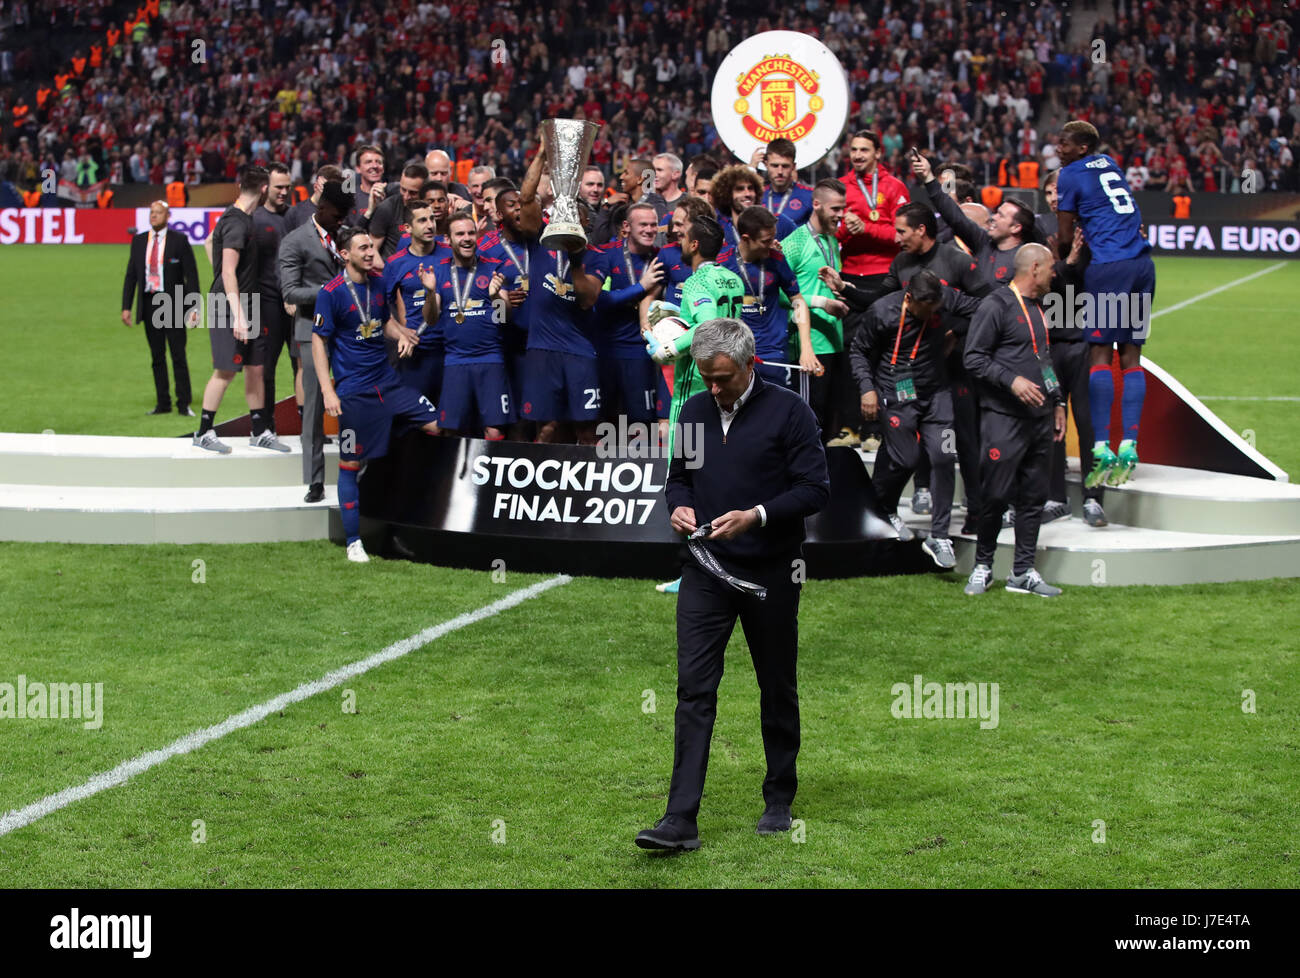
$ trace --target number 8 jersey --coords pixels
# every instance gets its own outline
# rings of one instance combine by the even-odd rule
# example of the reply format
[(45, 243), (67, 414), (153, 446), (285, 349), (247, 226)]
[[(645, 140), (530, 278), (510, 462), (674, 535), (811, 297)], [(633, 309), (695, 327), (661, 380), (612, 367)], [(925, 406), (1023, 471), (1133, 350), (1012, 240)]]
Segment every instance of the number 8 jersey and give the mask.
[(1095, 154), (1070, 163), (1062, 168), (1058, 179), (1059, 211), (1071, 212), (1076, 215), (1092, 254), (1092, 262), (1100, 264), (1132, 259), (1150, 251), (1150, 243), (1141, 235), (1141, 216), (1124, 175), (1113, 159), (1103, 154)]

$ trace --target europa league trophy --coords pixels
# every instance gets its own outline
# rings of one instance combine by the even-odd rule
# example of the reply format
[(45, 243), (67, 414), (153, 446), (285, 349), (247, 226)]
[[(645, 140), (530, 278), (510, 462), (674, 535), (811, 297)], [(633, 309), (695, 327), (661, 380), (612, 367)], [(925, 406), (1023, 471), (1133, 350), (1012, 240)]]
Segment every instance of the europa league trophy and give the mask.
[(587, 240), (581, 222), (577, 198), (581, 175), (586, 167), (599, 126), (589, 121), (566, 119), (549, 119), (542, 122), (546, 166), (555, 198), (549, 223), (541, 236), (541, 241), (572, 252), (585, 245)]

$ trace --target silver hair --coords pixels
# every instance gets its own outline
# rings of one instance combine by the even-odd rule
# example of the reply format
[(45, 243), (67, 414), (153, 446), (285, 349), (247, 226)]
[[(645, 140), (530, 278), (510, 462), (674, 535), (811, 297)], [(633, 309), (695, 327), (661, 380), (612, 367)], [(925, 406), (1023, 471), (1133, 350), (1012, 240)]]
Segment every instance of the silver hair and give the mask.
[(481, 165), (473, 167), (469, 172), (469, 175), (482, 174), (486, 174), (489, 179), (495, 178), (495, 171), (493, 167), (488, 165)]
[(696, 362), (710, 360), (719, 355), (726, 355), (738, 366), (744, 366), (750, 363), (755, 355), (755, 341), (751, 329), (739, 319), (717, 318), (702, 323), (695, 330), (691, 346), (691, 356)]
[(676, 155), (669, 153), (659, 153), (654, 158), (655, 160), (662, 159), (667, 160), (675, 173), (680, 174), (683, 172), (683, 164), (681, 159)]

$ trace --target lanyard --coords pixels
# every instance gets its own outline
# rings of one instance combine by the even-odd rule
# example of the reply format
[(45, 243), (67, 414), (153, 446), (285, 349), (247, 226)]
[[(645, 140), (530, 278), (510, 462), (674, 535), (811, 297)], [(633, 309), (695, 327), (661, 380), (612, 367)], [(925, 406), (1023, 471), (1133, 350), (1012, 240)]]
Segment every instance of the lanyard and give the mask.
[(628, 277), (629, 284), (637, 284), (639, 277), (634, 271), (633, 265), (630, 254), (625, 247), (622, 251), (624, 262)]
[(791, 189), (786, 191), (780, 198), (780, 205), (773, 210), (771, 203), (775, 197), (773, 192), (770, 187), (767, 192), (768, 200), (768, 209), (772, 211), (775, 215), (779, 217), (785, 208), (793, 192), (793, 186)]
[(363, 332), (371, 317), (370, 303), (371, 297), (371, 291), (369, 283), (367, 281), (366, 294), (366, 299), (364, 307), (359, 297), (349, 276), (345, 272), (344, 277), (344, 281), (353, 301), (357, 307)]
[[(828, 267), (835, 267), (834, 258), (834, 246), (827, 247), (823, 246), (822, 239), (823, 235), (817, 234), (812, 234), (812, 238)], [(825, 237), (829, 238), (829, 234)]]
[[(1019, 290), (1013, 281), (1009, 286), (1019, 303), (1028, 326), (1035, 356), (1039, 354), (1031, 319), (1024, 301)], [(1045, 349), (1050, 349), (1050, 339), (1043, 314), (1040, 308), (1040, 320), (1043, 324), (1045, 340)]]
[(870, 196), (868, 197), (864, 181), (862, 180), (861, 176), (856, 176), (856, 180), (868, 208), (873, 210), (876, 209), (876, 201), (878, 190), (879, 167), (878, 166), (873, 170), (872, 177), (872, 184)]
[(563, 248), (558, 248), (556, 252), (556, 261), (557, 281), (560, 282), (564, 281), (568, 271), (568, 265), (567, 256)]
[(469, 269), (464, 285), (463, 292), (459, 280), (459, 267), (453, 263), (451, 267), (451, 281), (458, 315), (457, 322), (462, 321), (467, 309), (470, 290), (474, 279), (477, 263)]
[[(896, 365), (907, 308), (907, 301), (905, 297), (902, 304), (898, 329), (890, 362), (891, 366)], [(915, 361), (925, 328), (925, 323), (918, 323), (918, 335), (909, 357), (909, 362)]]
[(521, 263), (503, 234), (500, 239), (503, 248), (516, 268), (522, 273), (523, 277), (527, 278), (529, 274), (529, 257), (528, 249), (524, 247), (524, 261)]
[[(746, 263), (737, 252), (737, 267), (744, 281), (749, 294), (754, 295), (761, 305), (762, 296), (760, 292), (756, 291), (745, 269)], [(760, 275), (760, 284), (763, 280), (763, 262), (758, 263)]]

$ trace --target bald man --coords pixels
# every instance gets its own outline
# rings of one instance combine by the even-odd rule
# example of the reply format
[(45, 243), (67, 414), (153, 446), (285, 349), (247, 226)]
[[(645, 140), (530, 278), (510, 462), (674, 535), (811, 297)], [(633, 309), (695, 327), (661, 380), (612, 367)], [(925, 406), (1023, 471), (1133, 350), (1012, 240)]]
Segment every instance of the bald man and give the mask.
[(1012, 281), (984, 298), (971, 324), (963, 360), (977, 387), (980, 403), (981, 465), (980, 476), (983, 505), (979, 514), (975, 566), (964, 591), (974, 596), (988, 590), (1004, 510), (1014, 501), (1015, 546), (1012, 573), (1007, 579), (1006, 591), (1055, 597), (1062, 591), (1044, 582), (1034, 567), (1042, 508), (1047, 499), (1053, 443), (1065, 438), (1066, 414), (1061, 387), (1052, 363), (1048, 319), (1038, 299), (1049, 290), (1055, 268), (1052, 254), (1045, 246), (1029, 243), (1018, 248)]
[[(186, 355), (187, 327), (197, 326), (199, 307), (193, 303), (188, 318), (184, 314), (184, 295), (200, 295), (197, 269), (191, 246), (184, 232), (168, 230), (170, 210), (165, 200), (156, 200), (150, 207), (150, 229), (133, 236), (124, 282), (121, 315), (124, 326), (142, 322), (149, 346), (156, 393), (156, 404), (148, 415), (170, 414), (172, 402), (168, 379), (166, 355), (170, 348), (176, 388), (176, 409), (183, 416), (194, 417), (191, 407), (191, 387)], [(133, 319), (133, 305), (137, 308)]]
[(472, 198), (470, 191), (462, 184), (452, 182), (451, 178), (453, 167), (451, 159), (445, 151), (435, 149), (428, 152), (425, 158), (425, 165), (428, 170), (428, 179), (432, 181), (439, 181), (446, 185), (448, 194), (460, 197), (460, 202), (451, 201), (450, 213), (470, 205)]

